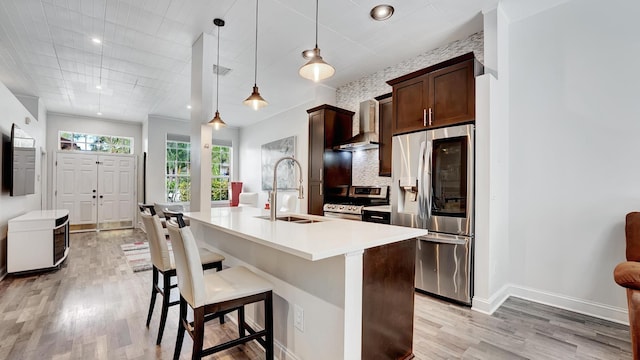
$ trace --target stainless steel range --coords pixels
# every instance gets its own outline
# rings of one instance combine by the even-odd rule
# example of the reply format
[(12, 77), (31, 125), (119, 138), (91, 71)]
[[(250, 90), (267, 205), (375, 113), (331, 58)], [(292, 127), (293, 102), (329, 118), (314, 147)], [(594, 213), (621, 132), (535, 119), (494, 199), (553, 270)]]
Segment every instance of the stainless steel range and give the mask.
[(349, 187), (341, 187), (327, 190), (327, 203), (323, 206), (324, 216), (338, 218), (354, 220), (362, 220), (363, 208), (367, 206), (381, 205), (385, 205), (389, 204), (389, 190), (388, 186), (353, 186)]

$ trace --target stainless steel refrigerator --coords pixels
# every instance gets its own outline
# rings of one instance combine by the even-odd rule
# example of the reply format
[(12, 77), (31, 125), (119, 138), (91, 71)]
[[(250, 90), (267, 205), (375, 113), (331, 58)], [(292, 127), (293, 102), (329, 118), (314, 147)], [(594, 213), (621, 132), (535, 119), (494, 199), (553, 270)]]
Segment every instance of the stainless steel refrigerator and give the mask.
[(392, 212), (391, 223), (395, 225), (428, 229), (430, 234), (418, 239), (416, 259), (416, 289), (467, 304), (471, 304), (473, 281), (474, 177), (474, 125), (461, 125), (394, 136), (392, 144), (392, 182), (390, 199)]

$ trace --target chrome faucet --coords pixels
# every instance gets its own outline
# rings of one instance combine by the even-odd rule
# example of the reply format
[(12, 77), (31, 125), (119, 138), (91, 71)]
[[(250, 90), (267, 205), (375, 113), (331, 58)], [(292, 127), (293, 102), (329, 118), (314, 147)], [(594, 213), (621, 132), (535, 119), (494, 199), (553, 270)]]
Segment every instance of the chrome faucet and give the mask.
[(295, 158), (291, 157), (283, 157), (276, 162), (274, 166), (273, 183), (272, 190), (270, 194), (270, 221), (276, 221), (277, 205), (277, 173), (278, 165), (284, 160), (290, 160), (294, 162), (298, 166), (300, 174), (299, 180), (298, 195), (298, 199), (304, 199), (302, 181), (302, 168), (299, 162)]

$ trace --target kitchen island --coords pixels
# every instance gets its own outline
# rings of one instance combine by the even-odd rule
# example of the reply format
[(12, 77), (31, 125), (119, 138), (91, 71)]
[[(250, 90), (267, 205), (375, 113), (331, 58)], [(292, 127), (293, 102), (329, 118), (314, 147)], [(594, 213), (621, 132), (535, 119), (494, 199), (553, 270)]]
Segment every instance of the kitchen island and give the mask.
[[(225, 255), (225, 266), (244, 265), (274, 284), (274, 329), (276, 356), (281, 359), (367, 359), (412, 358), (412, 350), (415, 247), (414, 237), (426, 235), (426, 230), (296, 214), (291, 215), (303, 219), (296, 222), (268, 221), (268, 211), (246, 207), (214, 208), (209, 212), (184, 213), (190, 219), (193, 232), (202, 245)], [(261, 325), (263, 315), (259, 306), (247, 309), (247, 318)]]

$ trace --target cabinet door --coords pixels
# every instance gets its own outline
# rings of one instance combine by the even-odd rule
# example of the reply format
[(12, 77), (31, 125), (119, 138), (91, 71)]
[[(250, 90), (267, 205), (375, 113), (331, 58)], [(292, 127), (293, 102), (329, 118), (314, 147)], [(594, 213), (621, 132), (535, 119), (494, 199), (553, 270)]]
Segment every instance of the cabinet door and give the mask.
[(324, 199), (322, 186), (323, 186), (321, 182), (310, 182), (308, 189), (308, 214), (323, 216), (323, 211)]
[(323, 111), (317, 111), (309, 115), (309, 182), (321, 182), (323, 167), (324, 137), (324, 126)]
[(431, 127), (438, 127), (467, 122), (475, 120), (475, 80), (474, 75), (473, 60), (469, 60), (434, 71), (429, 74), (429, 88), (430, 92), (429, 97), (429, 122)]
[(404, 133), (425, 128), (425, 113), (428, 95), (428, 74), (396, 84), (393, 88), (393, 134)]
[(391, 96), (390, 96), (383, 99), (379, 100), (379, 176), (391, 176), (392, 143), (392, 117), (393, 113), (392, 100)]
[(324, 171), (322, 180), (324, 187), (324, 189), (347, 185), (350, 185), (351, 181), (352, 159), (352, 152), (326, 150), (324, 153)]

